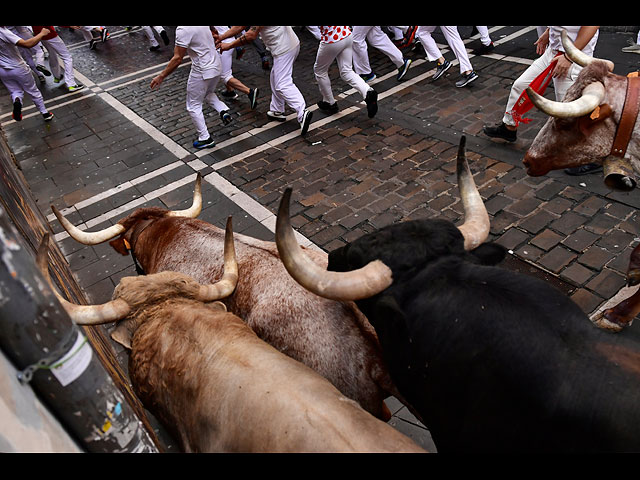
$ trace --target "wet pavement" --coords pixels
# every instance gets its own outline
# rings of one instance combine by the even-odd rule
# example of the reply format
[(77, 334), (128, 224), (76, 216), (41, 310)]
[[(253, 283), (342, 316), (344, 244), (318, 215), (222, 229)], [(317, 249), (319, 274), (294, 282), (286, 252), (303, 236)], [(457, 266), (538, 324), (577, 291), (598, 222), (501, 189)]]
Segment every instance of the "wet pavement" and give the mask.
[[(528, 177), (521, 163), (524, 153), (547, 117), (532, 109), (514, 144), (491, 140), (482, 133), (483, 125), (499, 123), (513, 81), (535, 58), (536, 27), (489, 26), (496, 47), (490, 55), (470, 57), (479, 79), (465, 88), (455, 88), (459, 75), (457, 63), (439, 81), (431, 82), (436, 63), (427, 61), (421, 47), (404, 52), (413, 62), (404, 82), (397, 82), (395, 66), (379, 51), (369, 48), (371, 64), (378, 78), (369, 83), (379, 92), (379, 112), (370, 120), (359, 94), (339, 78), (336, 65), (329, 70), (340, 111), (329, 117), (315, 107), (321, 98), (312, 70), (318, 43), (304, 27), (295, 27), (302, 47), (294, 68), (294, 79), (314, 114), (308, 134), (301, 138), (293, 110), (285, 123), (270, 121), (265, 114), (269, 107), (269, 75), (255, 49), (248, 45), (241, 59), (234, 59), (234, 76), (260, 92), (257, 109), (251, 110), (244, 94), (227, 102), (234, 121), (225, 127), (214, 110), (206, 106), (207, 124), (217, 146), (199, 151), (191, 147), (196, 134), (185, 108), (185, 88), (190, 66), (188, 59), (153, 92), (148, 85), (172, 57), (173, 43), (152, 52), (139, 26), (130, 31), (113, 25), (109, 40), (90, 50), (79, 33), (62, 28), (60, 34), (73, 55), (76, 77), (87, 88), (71, 94), (49, 77), (40, 87), (54, 119), (45, 124), (29, 99), (25, 99), (22, 123), (11, 120), (11, 103), (6, 89), (0, 84), (0, 122), (22, 172), (81, 286), (93, 302), (106, 302), (121, 277), (136, 274), (131, 258), (119, 255), (107, 245), (83, 246), (67, 237), (51, 212), (50, 205), (58, 207), (75, 225), (93, 230), (113, 224), (137, 207), (155, 205), (176, 210), (190, 203), (196, 171), (203, 175), (204, 207), (200, 218), (222, 227), (228, 215), (233, 215), (234, 231), (272, 241), (276, 209), (284, 188), (293, 187), (292, 224), (315, 247), (329, 251), (382, 226), (414, 218), (443, 217), (459, 223), (461, 214), (455, 176), (455, 158), (461, 134), (467, 136), (467, 157), (491, 218), (491, 238), (511, 250), (504, 267), (545, 278), (575, 300), (589, 315), (614, 296), (631, 294), (624, 286), (629, 253), (639, 243), (638, 191), (614, 192), (604, 185), (601, 173), (571, 178), (560, 170), (538, 178)], [(635, 34), (603, 26), (595, 55), (615, 61), (615, 72), (624, 75), (640, 68), (640, 55), (619, 51)], [(390, 399), (393, 425), (430, 450), (435, 450), (427, 430), (394, 399)], [(458, 27), (469, 51), (480, 45), (477, 37), (468, 38), (472, 27)], [(455, 60), (438, 30), (434, 35), (448, 60)], [(175, 27), (164, 27), (173, 41)], [(552, 84), (546, 96), (553, 98)]]

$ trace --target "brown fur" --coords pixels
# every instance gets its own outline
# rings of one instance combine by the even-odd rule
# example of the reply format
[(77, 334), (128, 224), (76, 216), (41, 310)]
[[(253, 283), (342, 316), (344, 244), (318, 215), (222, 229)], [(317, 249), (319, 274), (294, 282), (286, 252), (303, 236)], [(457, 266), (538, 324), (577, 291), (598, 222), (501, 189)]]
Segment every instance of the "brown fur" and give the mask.
[[(401, 398), (391, 381), (373, 328), (352, 302), (340, 302), (324, 299), (306, 291), (291, 278), (280, 261), (275, 244), (235, 233), (235, 248), (238, 261), (239, 279), (235, 292), (223, 301), (229, 310), (243, 319), (259, 337), (282, 352), (312, 368), (329, 380), (346, 396), (355, 400), (366, 410), (387, 421), (390, 414), (383, 401), (389, 394)], [(147, 274), (166, 270), (181, 272), (194, 277), (198, 282), (209, 283), (219, 280), (222, 275), (224, 230), (200, 220), (176, 217), (165, 217), (165, 210), (150, 208), (138, 210), (121, 222), (127, 229), (120, 238), (112, 241), (112, 245), (126, 240), (132, 245), (137, 259)], [(319, 264), (326, 267), (327, 254), (307, 250), (308, 254)]]
[(279, 352), (264, 342), (238, 317), (225, 311), (220, 303), (206, 304), (191, 299), (198, 287), (188, 276), (165, 272), (153, 275), (123, 278), (113, 296), (125, 300), (132, 306), (132, 313), (126, 321), (133, 322), (132, 350), (129, 361), (129, 370), (134, 390), (144, 404), (173, 434), (186, 452), (425, 452), (420, 447), (391, 427), (366, 412), (353, 401), (346, 398), (328, 381), (309, 368)]
[[(529, 175), (536, 176), (546, 175), (549, 171), (582, 165), (587, 163), (600, 162), (610, 153), (614, 138), (621, 115), (626, 93), (626, 78), (609, 72), (605, 64), (595, 62), (582, 70), (574, 83), (567, 91), (564, 101), (570, 101), (579, 97), (585, 86), (594, 81), (599, 81), (605, 84), (605, 97), (601, 106), (605, 108), (602, 117), (592, 122), (588, 116), (577, 118), (549, 118), (535, 138), (527, 152), (523, 161)], [(627, 151), (631, 159), (639, 154), (637, 132)]]

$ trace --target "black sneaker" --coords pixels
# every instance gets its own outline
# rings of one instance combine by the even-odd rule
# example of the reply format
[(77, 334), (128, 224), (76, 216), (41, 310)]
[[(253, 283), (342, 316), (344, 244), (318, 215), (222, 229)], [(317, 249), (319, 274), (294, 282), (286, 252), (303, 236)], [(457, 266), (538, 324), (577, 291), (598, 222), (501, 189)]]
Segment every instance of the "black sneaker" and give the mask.
[(445, 59), (445, 60), (442, 64), (438, 63), (435, 74), (433, 75), (432, 80), (433, 81), (437, 80), (438, 79), (452, 66), (451, 62)]
[(109, 39), (109, 33), (107, 28), (105, 27), (106, 28), (102, 28), (100, 33), (101, 39), (101, 40), (103, 43)]
[(90, 50), (94, 50), (96, 47), (96, 43), (97, 43), (96, 39), (91, 39), (89, 42), (89, 48)]
[(54, 116), (54, 114), (50, 112), (45, 112), (47, 113), (43, 113), (42, 116), (45, 122), (46, 121), (50, 121)]
[(259, 91), (259, 89), (257, 88), (252, 88), (254, 89), (250, 89), (249, 93), (247, 94), (249, 99), (250, 105), (250, 107), (252, 110), (256, 108), (257, 103), (257, 99)]
[(160, 45), (158, 44), (159, 45), (151, 46), (149, 47), (149, 51), (156, 51), (160, 49)]
[(509, 130), (503, 122), (492, 127), (483, 126), (483, 130), (486, 135), (493, 138), (500, 138), (508, 141), (513, 142), (517, 140), (517, 130)]
[(327, 102), (323, 101), (319, 101), (317, 104), (318, 108), (324, 112), (328, 114), (333, 114), (339, 112), (339, 108), (336, 101), (332, 105)]
[(398, 69), (397, 81), (401, 81), (405, 76), (411, 64), (412, 60), (408, 59), (405, 59), (403, 65), (400, 67)]
[(472, 54), (477, 55), (483, 55), (489, 53), (494, 50), (495, 46), (493, 42), (492, 42), (488, 45), (482, 45), (472, 51)]
[(160, 35), (165, 45), (169, 45), (170, 41), (168, 35), (165, 30), (160, 31)]
[(22, 119), (22, 113), (21, 115), (22, 105), (20, 98), (16, 98), (13, 104), (13, 108), (12, 117), (15, 121), (21, 121)]
[(220, 112), (220, 117), (224, 125), (227, 125), (232, 122), (232, 118), (228, 110), (227, 110)]
[(467, 74), (461, 74), (462, 78), (456, 82), (456, 87), (460, 88), (463, 87), (476, 80), (478, 77), (477, 73), (474, 71), (472, 71)]
[(233, 100), (237, 98), (238, 96), (237, 92), (234, 90), (224, 90), (220, 95), (226, 100)]
[(373, 89), (369, 89), (366, 94), (365, 102), (367, 106), (368, 117), (373, 118), (376, 114), (378, 110), (377, 99), (379, 94)]
[(603, 170), (602, 165), (595, 163), (590, 163), (588, 164), (582, 165), (575, 167), (564, 169), (565, 173), (572, 176), (578, 176), (598, 172)]
[(308, 110), (304, 110), (302, 121), (300, 121), (301, 131), (301, 135), (303, 136), (307, 133), (311, 120), (312, 116), (312, 112)]
[(266, 114), (270, 119), (282, 122), (286, 121), (286, 117), (284, 113), (285, 112), (276, 112), (269, 110)]
[(52, 75), (50, 71), (44, 66), (42, 65), (37, 65), (36, 67), (36, 71), (37, 70), (46, 76), (50, 76)]

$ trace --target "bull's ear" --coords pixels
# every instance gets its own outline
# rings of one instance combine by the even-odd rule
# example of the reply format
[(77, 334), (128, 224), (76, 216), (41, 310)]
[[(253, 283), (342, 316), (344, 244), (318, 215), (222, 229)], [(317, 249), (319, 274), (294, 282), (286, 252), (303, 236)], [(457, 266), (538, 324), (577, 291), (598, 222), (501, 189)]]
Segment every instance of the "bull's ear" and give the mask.
[(121, 236), (117, 238), (110, 241), (109, 243), (116, 251), (122, 255), (126, 255), (125, 256), (129, 254), (129, 245), (127, 241), (124, 237), (125, 236)]
[(496, 243), (488, 242), (490, 243), (484, 243), (480, 245), (475, 249), (469, 252), (479, 260), (480, 264), (485, 265), (495, 265), (501, 262), (506, 257), (506, 248), (503, 246)]
[(118, 343), (124, 346), (126, 349), (131, 350), (131, 345), (132, 333), (124, 321), (118, 325), (114, 329), (111, 334), (111, 338)]
[(607, 118), (613, 114), (613, 111), (609, 104), (602, 104), (593, 111), (590, 115), (586, 115), (578, 119), (578, 124), (579, 128), (582, 134), (586, 136), (590, 135), (594, 128)]

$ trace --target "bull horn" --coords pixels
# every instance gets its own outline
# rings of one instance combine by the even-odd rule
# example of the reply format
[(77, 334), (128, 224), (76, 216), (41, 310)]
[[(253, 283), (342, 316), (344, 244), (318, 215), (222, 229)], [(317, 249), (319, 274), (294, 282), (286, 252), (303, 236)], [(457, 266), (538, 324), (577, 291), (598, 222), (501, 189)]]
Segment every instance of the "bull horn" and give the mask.
[(236, 286), (238, 278), (238, 268), (235, 251), (231, 216), (229, 216), (226, 224), (224, 250), (224, 272), (221, 280), (214, 284), (201, 286), (198, 299), (204, 302), (209, 302), (229, 296), (234, 290)]
[(198, 173), (196, 178), (196, 182), (194, 188), (194, 193), (193, 197), (192, 206), (187, 209), (174, 211), (170, 211), (168, 215), (173, 216), (196, 218), (200, 213), (202, 208), (202, 204), (201, 183), (202, 177), (200, 173)]
[(322, 297), (334, 300), (359, 300), (373, 296), (387, 288), (392, 284), (392, 271), (382, 262), (376, 259), (360, 269), (347, 272), (334, 272), (325, 270), (312, 261), (303, 251), (296, 241), (289, 217), (289, 207), (291, 192), (291, 188), (287, 188), (281, 200), (276, 223), (276, 242), (279, 254), (286, 269), (295, 280), (306, 289)]
[(464, 237), (464, 247), (467, 251), (472, 250), (484, 242), (488, 237), (490, 230), (490, 220), (485, 206), (475, 184), (465, 154), (466, 138), (464, 135), (460, 141), (457, 159), (457, 169), (458, 183), (462, 202), (464, 207), (465, 217), (464, 223), (457, 227)]
[(55, 295), (71, 319), (78, 325), (96, 325), (114, 322), (127, 316), (131, 310), (129, 306), (123, 299), (116, 299), (101, 305), (77, 305), (70, 302), (63, 298), (52, 283), (49, 273), (48, 264), (48, 255), (49, 233), (45, 233), (38, 248), (36, 260), (39, 269)]
[[(96, 245), (105, 242), (114, 238), (125, 232), (125, 227), (120, 224), (116, 224), (99, 231), (93, 232), (83, 231), (75, 226), (61, 214), (55, 206), (51, 205), (52, 211), (58, 219), (61, 224), (70, 236), (80, 243), (87, 245)], [(198, 172), (194, 189), (192, 206), (188, 209), (175, 211), (169, 211), (168, 216), (178, 216), (194, 218), (199, 215), (202, 207), (201, 182), (201, 176)]]
[(124, 226), (117, 224), (111, 226), (105, 229), (95, 232), (87, 232), (80, 229), (75, 226), (61, 214), (55, 206), (51, 204), (51, 208), (58, 220), (70, 236), (80, 243), (87, 245), (96, 245), (112, 239), (124, 232), (125, 230)]
[(575, 63), (583, 67), (585, 67), (594, 62), (604, 62), (611, 73), (614, 69), (614, 63), (609, 60), (601, 59), (590, 56), (578, 49), (569, 38), (566, 30), (564, 28), (561, 33), (561, 41), (568, 58)]
[(543, 97), (537, 93), (529, 86), (526, 90), (527, 94), (532, 102), (538, 109), (551, 116), (561, 118), (573, 118), (583, 116), (589, 114), (597, 107), (601, 104), (605, 96), (605, 86), (600, 82), (593, 82), (586, 86), (583, 90), (581, 97), (569, 102), (559, 102), (550, 100)]

